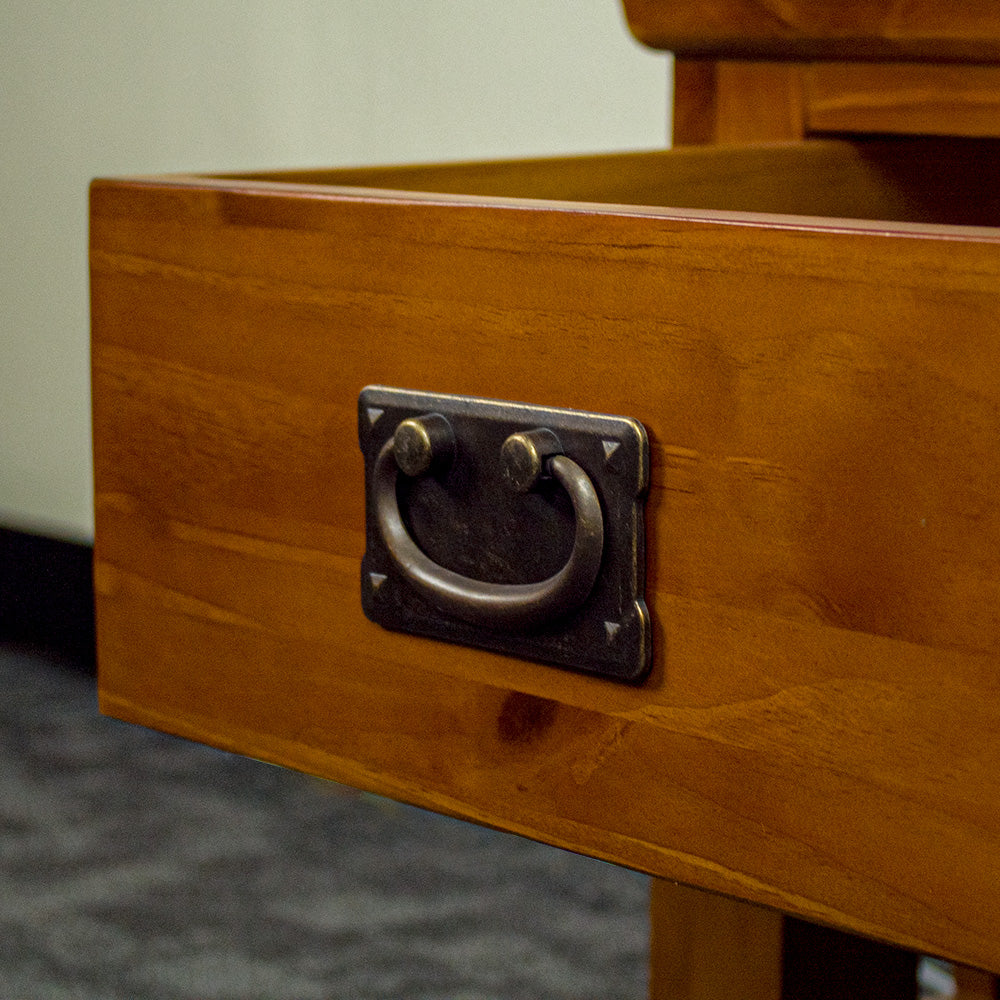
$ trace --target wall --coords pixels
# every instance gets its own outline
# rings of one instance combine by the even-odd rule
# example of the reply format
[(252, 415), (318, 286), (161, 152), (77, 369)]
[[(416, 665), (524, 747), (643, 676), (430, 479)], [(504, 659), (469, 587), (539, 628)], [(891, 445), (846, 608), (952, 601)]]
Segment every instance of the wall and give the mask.
[(0, 14), (1, 217), (5, 227), (0, 249), (0, 525), (83, 541), (92, 537), (86, 252), (86, 188), (91, 176), (132, 173), (419, 161), (655, 147), (667, 141), (667, 57), (646, 52), (630, 39), (617, 0), (509, 0), (501, 5), (468, 0), (421, 0), (409, 3), (348, 0), (177, 0), (169, 4), (92, 0), (85, 4), (9, 0)]

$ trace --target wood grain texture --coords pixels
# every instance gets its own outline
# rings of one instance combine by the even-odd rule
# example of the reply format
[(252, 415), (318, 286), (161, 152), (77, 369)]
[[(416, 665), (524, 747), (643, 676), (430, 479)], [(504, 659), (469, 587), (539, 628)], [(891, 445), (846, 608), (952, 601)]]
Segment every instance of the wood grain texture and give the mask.
[(629, 27), (638, 40), (654, 48), (668, 50), (684, 57), (765, 60), (905, 60), (939, 62), (992, 62), (1000, 58), (1000, 10), (992, 0), (966, 0), (948, 5), (925, 0), (697, 0), (681, 3), (670, 0), (623, 0)]
[(1000, 67), (915, 64), (869, 64), (853, 62), (780, 63), (721, 61), (678, 58), (675, 62), (673, 137), (675, 144), (740, 144), (794, 140), (827, 134), (941, 136), (980, 138), (1000, 136)]
[(834, 132), (968, 136), (1000, 136), (1000, 66), (865, 65), (834, 63), (812, 65), (805, 69), (805, 117), (809, 133)]
[[(1000, 879), (1000, 521), (995, 447), (1000, 431), (1000, 232), (624, 208), (190, 178), (95, 183), (91, 219), (97, 583), (101, 703), (105, 712), (882, 939), (1000, 971), (996, 894)], [(354, 405), (366, 382), (634, 415), (648, 427), (652, 447), (647, 596), (656, 629), (653, 677), (639, 689), (380, 630), (361, 616), (358, 585), (364, 518)]]

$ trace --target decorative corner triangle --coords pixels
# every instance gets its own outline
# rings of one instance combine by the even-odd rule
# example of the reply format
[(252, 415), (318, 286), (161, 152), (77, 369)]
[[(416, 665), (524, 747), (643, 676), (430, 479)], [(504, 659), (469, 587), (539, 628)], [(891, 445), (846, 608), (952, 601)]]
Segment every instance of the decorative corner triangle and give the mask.
[(621, 628), (621, 624), (616, 622), (606, 621), (604, 622), (607, 638), (609, 644), (613, 642)]
[(602, 444), (606, 463), (610, 461), (620, 447), (620, 442), (606, 439), (602, 441)]
[(369, 573), (369, 580), (371, 588), (374, 593), (378, 592), (387, 579), (387, 575), (373, 572)]
[(370, 426), (374, 426), (385, 412), (384, 409), (376, 407), (368, 407), (366, 411)]

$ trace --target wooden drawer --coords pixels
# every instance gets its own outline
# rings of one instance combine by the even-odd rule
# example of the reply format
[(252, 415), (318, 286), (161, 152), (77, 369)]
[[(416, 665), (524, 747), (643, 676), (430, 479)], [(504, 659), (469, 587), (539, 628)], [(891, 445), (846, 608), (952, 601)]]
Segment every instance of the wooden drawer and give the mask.
[[(187, 176), (96, 181), (92, 190), (93, 379), (97, 522), (96, 549), (101, 709), (114, 715), (875, 937), (1000, 972), (1000, 484), (1000, 238), (995, 143), (911, 141), (693, 150), (531, 162), (223, 177)], [(363, 474), (355, 421), (358, 392), (371, 383), (625, 414), (643, 422), (651, 442), (647, 590), (654, 631), (653, 675), (638, 688), (379, 629), (361, 614), (359, 570), (364, 546)]]

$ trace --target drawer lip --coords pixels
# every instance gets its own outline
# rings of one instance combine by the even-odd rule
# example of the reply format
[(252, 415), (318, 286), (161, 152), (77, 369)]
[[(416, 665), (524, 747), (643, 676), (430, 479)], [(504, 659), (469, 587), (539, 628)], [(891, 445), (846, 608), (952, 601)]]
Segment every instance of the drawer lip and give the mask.
[(118, 178), (97, 178), (92, 183), (92, 191), (106, 184), (159, 188), (213, 190), (223, 193), (263, 197), (369, 203), (397, 203), (440, 207), (445, 206), (506, 209), (514, 211), (555, 212), (565, 214), (600, 215), (641, 218), (669, 222), (760, 228), (829, 234), (851, 234), (1000, 243), (1000, 226), (980, 226), (823, 216), (658, 206), (644, 206), (621, 203), (588, 202), (415, 191), (401, 189), (296, 183), (250, 178), (239, 180), (215, 175), (173, 174), (169, 175), (137, 175)]
[(691, 147), (623, 153), (376, 167), (222, 173), (183, 173), (94, 181), (94, 192), (108, 183), (214, 191), (220, 194), (311, 201), (348, 201), (504, 209), (571, 214), (627, 216), (716, 225), (749, 226), (823, 232), (861, 232), (945, 239), (1000, 241), (1000, 195), (986, 179), (992, 174), (983, 168), (1000, 158), (1000, 139), (881, 138), (823, 139), (740, 146)]

